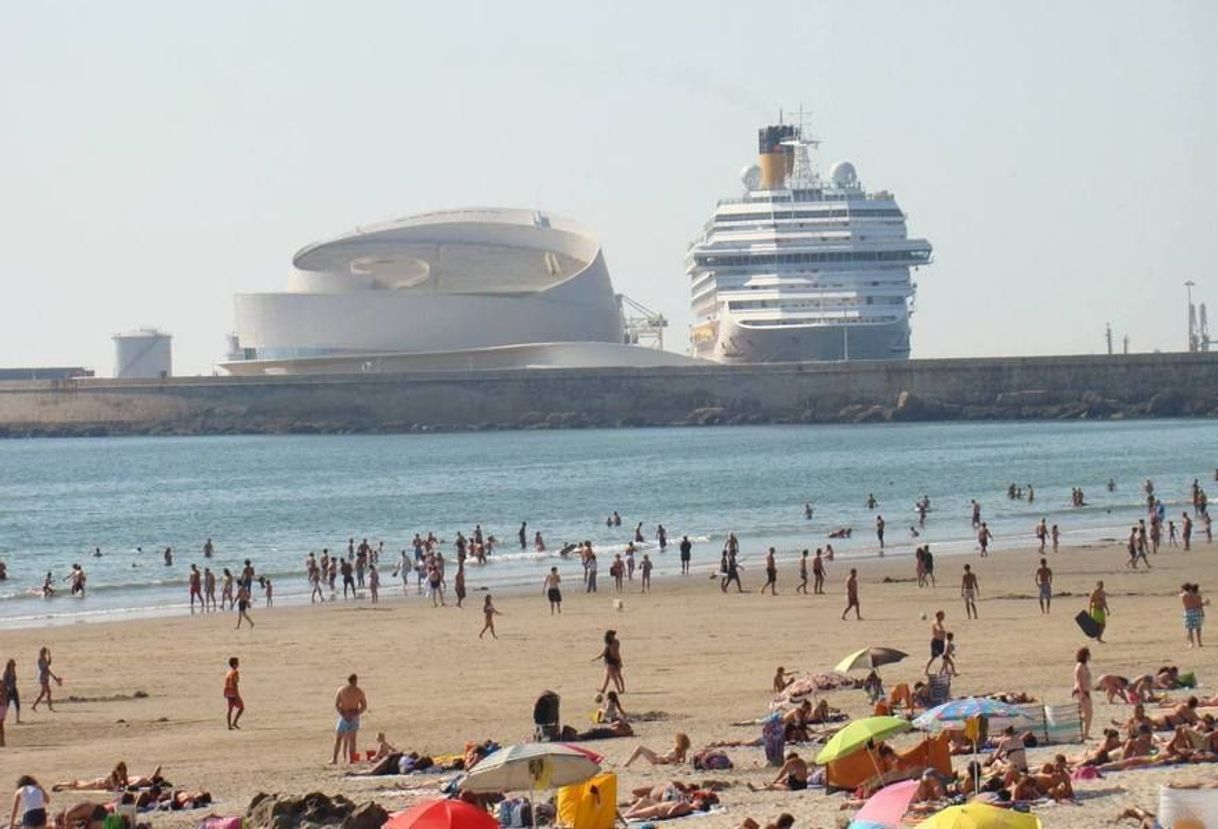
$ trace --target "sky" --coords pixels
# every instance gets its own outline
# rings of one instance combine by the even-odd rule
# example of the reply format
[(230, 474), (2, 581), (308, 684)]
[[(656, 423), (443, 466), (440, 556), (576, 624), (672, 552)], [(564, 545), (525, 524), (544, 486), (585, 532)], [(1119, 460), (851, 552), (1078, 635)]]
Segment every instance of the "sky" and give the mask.
[(1200, 2), (861, 2), (407, 2), (264, 0), (57, 2), (10, 3), (0, 33), (0, 366), (80, 364), (111, 374), (113, 332), (153, 325), (173, 333), (176, 374), (212, 374), (233, 325), (232, 294), (285, 289), (296, 249), (364, 223), (443, 208), (478, 205), (534, 207), (576, 218), (598, 233), (617, 289), (670, 318), (667, 347), (684, 350), (690, 319), (684, 252), (720, 198), (739, 195), (739, 170), (754, 160), (757, 128), (803, 106), (821, 140), (821, 167), (848, 158), (868, 188), (892, 190), (909, 217), (910, 234), (931, 240), (936, 261), (918, 272), (913, 357), (1101, 353), (1106, 322), (1138, 352), (1186, 347), (1186, 279), (1218, 315), (1218, 3)]

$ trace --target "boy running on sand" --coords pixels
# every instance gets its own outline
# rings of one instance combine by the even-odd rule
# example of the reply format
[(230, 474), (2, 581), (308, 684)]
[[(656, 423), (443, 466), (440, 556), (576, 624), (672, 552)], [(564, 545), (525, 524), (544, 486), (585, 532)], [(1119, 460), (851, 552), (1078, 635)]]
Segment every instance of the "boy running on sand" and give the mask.
[(237, 657), (231, 657), (228, 662), (229, 668), (224, 681), (223, 694), (227, 703), (227, 712), (226, 717), (228, 730), (239, 730), (239, 721), (244, 711), (244, 704), (239, 692), (239, 661)]

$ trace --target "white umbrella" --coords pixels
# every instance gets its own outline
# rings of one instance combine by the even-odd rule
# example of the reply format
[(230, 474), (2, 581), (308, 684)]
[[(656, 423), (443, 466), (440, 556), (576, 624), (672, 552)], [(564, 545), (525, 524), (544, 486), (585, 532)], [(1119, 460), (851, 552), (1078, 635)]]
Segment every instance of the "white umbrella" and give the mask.
[(458, 786), (461, 790), (476, 793), (489, 793), (513, 791), (530, 791), (554, 788), (581, 783), (599, 773), (602, 756), (564, 743), (525, 743), (506, 747), (486, 757), (467, 773)]

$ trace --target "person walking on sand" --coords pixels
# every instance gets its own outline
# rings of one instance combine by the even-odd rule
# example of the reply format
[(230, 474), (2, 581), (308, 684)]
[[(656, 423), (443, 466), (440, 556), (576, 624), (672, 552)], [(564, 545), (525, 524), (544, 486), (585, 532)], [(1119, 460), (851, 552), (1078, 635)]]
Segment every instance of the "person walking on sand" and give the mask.
[(993, 536), (986, 522), (981, 522), (980, 527), (977, 533), (977, 539), (980, 550), (980, 555), (984, 557), (988, 556), (988, 545)]
[(217, 610), (216, 587), (216, 580), (214, 572), (208, 567), (205, 566), (203, 573), (203, 583), (205, 607), (207, 611), (213, 612)]
[(688, 575), (690, 571), (690, 566), (692, 554), (692, 543), (687, 535), (683, 535), (679, 548), (681, 567), (681, 573)]
[(1191, 540), (1193, 523), (1186, 511), (1182, 515), (1182, 523), (1181, 534), (1183, 551), (1189, 551), (1191, 548)]
[[(368, 585), (371, 603), (376, 604), (379, 602), (379, 593), (380, 579), (379, 572), (375, 564), (370, 564), (368, 570)], [(463, 593), (463, 576), (459, 571), (459, 577), (462, 581), (462, 588), (460, 592)]]
[(494, 616), (503, 614), (494, 607), (491, 594), (488, 593), (485, 598), (483, 610), (484, 616), (484, 625), (479, 634), (479, 639), (482, 639), (485, 633), (489, 631), (494, 639), (498, 639), (494, 626)]
[(796, 589), (796, 593), (800, 593), (807, 595), (807, 591), (809, 575), (808, 566), (809, 550), (802, 550), (799, 565), (799, 572), (800, 582)]
[(846, 582), (847, 605), (841, 616), (841, 620), (845, 620), (849, 611), (853, 608), (856, 614), (856, 619), (861, 620), (861, 610), (859, 598), (857, 572), (857, 568), (851, 568), (849, 576)]
[(556, 566), (552, 566), (549, 573), (546, 577), (543, 584), (543, 593), (548, 599), (551, 616), (557, 613), (561, 615), (561, 608), (562, 598), (560, 588), (561, 579)]
[(37, 709), (38, 704), (45, 699), (48, 710), (54, 711), (51, 686), (52, 679), (58, 685), (62, 685), (62, 678), (54, 673), (51, 668), (52, 658), (49, 648), (44, 646), (40, 648), (37, 664), (37, 672), (40, 689), (39, 693), (31, 707), (32, 711)]
[(640, 566), (641, 578), (641, 592), (650, 592), (651, 588), (651, 575), (653, 567), (653, 563), (650, 559), (649, 554), (644, 553)]
[(1199, 591), (1199, 584), (1184, 583), (1181, 588), (1180, 595), (1184, 610), (1184, 621), (1188, 647), (1202, 647), (1202, 628), (1204, 620), (1204, 603)]
[(1093, 706), (1091, 697), (1092, 679), (1091, 671), (1088, 664), (1091, 656), (1089, 648), (1083, 647), (1076, 652), (1076, 665), (1074, 669), (1074, 682), (1072, 694), (1079, 702), (1084, 742), (1090, 739), (1090, 731), (1093, 715)]
[(195, 602), (197, 598), (200, 608), (200, 612), (206, 612), (206, 606), (202, 586), (202, 575), (196, 564), (192, 563), (190, 567), (188, 583), (189, 583), (189, 592), (190, 610), (192, 617), (195, 612)]
[(1040, 565), (1035, 574), (1035, 582), (1038, 588), (1039, 606), (1042, 614), (1050, 614), (1052, 594), (1052, 584), (1053, 574), (1051, 569), (1047, 565), (1047, 559), (1041, 557)]
[(738, 563), (736, 554), (729, 551), (726, 557), (726, 566), (725, 575), (721, 582), (721, 591), (727, 593), (727, 586), (733, 582), (736, 584), (738, 594), (743, 592), (740, 576), (740, 566)]
[(1104, 582), (1101, 580), (1096, 582), (1096, 588), (1090, 593), (1088, 613), (1099, 628), (1095, 640), (1100, 643), (1104, 642), (1102, 637), (1106, 626), (1107, 617), (1111, 615), (1107, 602), (1106, 593), (1104, 589)]
[(240, 678), (238, 657), (231, 657), (228, 661), (229, 669), (226, 674), (223, 689), (223, 695), (227, 704), (227, 711), (226, 718), (228, 730), (240, 730), (239, 721), (245, 708), (239, 689)]
[(250, 605), (250, 591), (244, 580), (239, 582), (236, 597), (236, 603), (238, 614), (236, 629), (240, 629), (243, 619), (248, 622), (251, 629), (254, 627), (254, 623), (248, 612)]
[(604, 646), (600, 654), (592, 661), (602, 660), (605, 670), (603, 682), (598, 692), (604, 694), (611, 681), (619, 694), (625, 693), (624, 679), (622, 673), (621, 644), (617, 637), (615, 629), (610, 629), (604, 633)]
[(979, 595), (979, 584), (976, 574), (972, 572), (970, 564), (965, 564), (961, 587), (961, 595), (965, 605), (966, 613), (966, 618), (979, 619), (975, 602)]
[(337, 764), (340, 749), (349, 762), (353, 762), (356, 750), (356, 742), (362, 714), (368, 710), (367, 698), (363, 690), (358, 687), (358, 676), (353, 673), (348, 678), (347, 683), (338, 690), (335, 698), (334, 707), (338, 715), (335, 732), (336, 733), (331, 764)]
[(222, 572), (223, 576), (221, 584), (222, 592), (221, 591), (220, 610), (231, 609), (235, 605), (234, 591), (234, 578), (229, 568), (223, 568)]
[(945, 611), (940, 610), (935, 613), (934, 621), (932, 625), (932, 637), (930, 643), (930, 656), (924, 670), (925, 674), (929, 675), (931, 666), (936, 659), (943, 657), (946, 645)]
[(826, 575), (822, 555), (822, 551), (819, 547), (815, 553), (812, 564), (813, 580), (813, 592), (816, 594), (824, 594), (824, 586)]
[(15, 723), (20, 725), (20, 699), (16, 671), (16, 663), (15, 659), (9, 659), (6, 664), (1, 681), (8, 705), (14, 709), (15, 715)]
[(463, 602), (467, 595), (466, 586), (466, 579), (464, 566), (464, 562), (459, 560), (457, 570), (454, 579), (454, 593), (457, 599), (456, 603), (458, 608), (463, 607)]
[(759, 593), (764, 594), (767, 587), (770, 588), (772, 596), (776, 596), (776, 588), (777, 570), (775, 556), (775, 549), (770, 547), (767, 554), (765, 563), (766, 575), (766, 582)]

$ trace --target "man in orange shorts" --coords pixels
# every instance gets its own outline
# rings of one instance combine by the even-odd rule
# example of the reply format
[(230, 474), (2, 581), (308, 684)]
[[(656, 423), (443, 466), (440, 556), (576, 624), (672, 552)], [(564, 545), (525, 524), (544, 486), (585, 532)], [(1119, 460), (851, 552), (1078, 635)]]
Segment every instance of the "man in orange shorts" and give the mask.
[(229, 662), (229, 669), (225, 678), (223, 694), (227, 702), (227, 724), (229, 730), (239, 729), (239, 721), (244, 711), (244, 704), (239, 692), (239, 661), (237, 657), (230, 657)]

